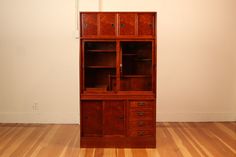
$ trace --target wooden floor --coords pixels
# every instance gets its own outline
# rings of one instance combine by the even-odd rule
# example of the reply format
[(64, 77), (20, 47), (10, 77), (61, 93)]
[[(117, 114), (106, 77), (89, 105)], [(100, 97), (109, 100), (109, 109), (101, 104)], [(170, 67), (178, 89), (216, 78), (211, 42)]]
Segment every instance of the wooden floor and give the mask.
[(0, 156), (3, 157), (74, 157), (184, 157), (227, 157), (236, 157), (236, 123), (230, 122), (232, 123), (157, 123), (157, 149), (95, 149), (80, 149), (79, 142), (79, 125), (51, 125), (21, 124), (0, 124)]

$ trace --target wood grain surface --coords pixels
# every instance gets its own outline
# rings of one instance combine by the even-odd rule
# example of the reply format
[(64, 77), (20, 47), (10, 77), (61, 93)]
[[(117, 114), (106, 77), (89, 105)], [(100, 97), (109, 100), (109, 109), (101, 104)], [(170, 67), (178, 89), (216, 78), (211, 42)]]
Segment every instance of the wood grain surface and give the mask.
[(0, 156), (3, 157), (236, 157), (236, 122), (219, 123), (215, 122), (216, 123), (157, 123), (157, 149), (132, 149), (100, 148), (80, 149), (80, 130), (79, 125), (60, 125), (38, 124), (0, 124)]

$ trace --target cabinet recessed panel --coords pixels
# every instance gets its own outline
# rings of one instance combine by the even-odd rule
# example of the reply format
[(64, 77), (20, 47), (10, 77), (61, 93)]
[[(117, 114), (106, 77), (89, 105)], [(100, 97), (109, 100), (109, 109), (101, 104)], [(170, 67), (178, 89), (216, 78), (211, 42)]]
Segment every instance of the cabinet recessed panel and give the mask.
[(154, 14), (146, 13), (141, 13), (139, 14), (138, 15), (138, 35), (153, 35), (154, 33)]
[(124, 106), (124, 101), (104, 101), (104, 122), (103, 120), (104, 126), (104, 135), (119, 135), (123, 136), (124, 134), (125, 121)]
[(115, 36), (116, 34), (115, 29), (116, 31), (116, 14), (112, 13), (101, 13), (99, 14), (100, 18), (99, 17), (100, 21), (100, 35), (103, 36)]
[(82, 128), (82, 135), (85, 136), (102, 136), (102, 101), (82, 101), (81, 103), (82, 119), (82, 123), (83, 127)]
[(83, 13), (85, 14), (81, 14), (82, 26), (81, 25), (82, 29), (82, 35), (84, 36), (88, 36), (97, 35), (97, 14), (95, 13)]
[(135, 35), (136, 23), (135, 25), (136, 21), (135, 23), (136, 19), (136, 14), (132, 13), (125, 13), (121, 14), (118, 14), (119, 20), (119, 35), (123, 36), (124, 35)]

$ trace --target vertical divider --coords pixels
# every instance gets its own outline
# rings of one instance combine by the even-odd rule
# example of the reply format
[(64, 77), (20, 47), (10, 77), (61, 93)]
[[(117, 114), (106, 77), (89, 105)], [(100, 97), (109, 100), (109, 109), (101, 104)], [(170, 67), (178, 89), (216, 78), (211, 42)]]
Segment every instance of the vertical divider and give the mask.
[(104, 137), (104, 126), (106, 126), (105, 121), (104, 110), (105, 112), (105, 101), (100, 100), (102, 101), (102, 108), (101, 113), (102, 111), (101, 115), (102, 121), (102, 137)]
[(116, 55), (117, 53), (116, 60), (116, 92), (120, 91), (120, 64), (122, 64), (121, 56), (122, 54), (121, 53), (120, 42), (118, 39), (116, 42)]

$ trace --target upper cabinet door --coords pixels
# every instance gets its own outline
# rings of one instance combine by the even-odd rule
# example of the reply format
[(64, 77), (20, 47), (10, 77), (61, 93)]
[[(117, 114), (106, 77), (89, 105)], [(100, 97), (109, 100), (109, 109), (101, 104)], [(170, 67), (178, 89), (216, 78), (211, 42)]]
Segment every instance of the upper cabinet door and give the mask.
[(131, 36), (136, 35), (136, 15), (138, 14), (132, 13), (121, 13), (119, 14), (118, 15), (118, 19), (119, 31), (119, 35), (122, 36)]
[(97, 13), (83, 13), (81, 14), (82, 30), (82, 36), (93, 36), (95, 35), (96, 37), (97, 33)]
[(139, 13), (138, 16), (138, 35), (145, 36), (154, 36), (154, 31), (155, 27), (154, 18), (155, 18), (153, 13)]
[(100, 24), (100, 35), (103, 36), (115, 36), (116, 34), (116, 14), (114, 13), (101, 13), (99, 14)]

